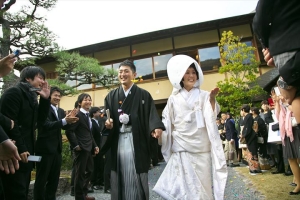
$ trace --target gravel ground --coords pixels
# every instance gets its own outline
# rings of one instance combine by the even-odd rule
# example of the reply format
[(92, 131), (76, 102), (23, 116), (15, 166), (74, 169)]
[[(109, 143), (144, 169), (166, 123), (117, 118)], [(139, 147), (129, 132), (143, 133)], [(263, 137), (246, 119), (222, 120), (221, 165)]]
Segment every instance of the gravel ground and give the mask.
[[(265, 198), (257, 192), (251, 183), (247, 180), (246, 181), (243, 175), (239, 174), (232, 168), (228, 167), (228, 175), (227, 184), (225, 192), (225, 200), (236, 200), (240, 199), (247, 200), (261, 200)], [(159, 177), (163, 170), (166, 164), (164, 161), (163, 163), (159, 163), (160, 165), (155, 167), (149, 171), (149, 180), (150, 196), (150, 200), (163, 200), (157, 194), (152, 191), (152, 189), (154, 186)], [(102, 190), (95, 190), (94, 193), (89, 193), (89, 196), (93, 196), (97, 200), (109, 200), (111, 199), (109, 194), (105, 194)], [(64, 195), (57, 198), (57, 200), (74, 200), (75, 198), (71, 196), (68, 193)], [(243, 164), (242, 163), (240, 167), (247, 167)]]

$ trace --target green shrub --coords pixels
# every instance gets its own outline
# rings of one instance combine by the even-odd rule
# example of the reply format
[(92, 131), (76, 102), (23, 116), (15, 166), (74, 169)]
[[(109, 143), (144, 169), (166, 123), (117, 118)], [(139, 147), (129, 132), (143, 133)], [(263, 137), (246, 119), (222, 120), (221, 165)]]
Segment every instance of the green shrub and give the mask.
[(71, 170), (72, 168), (73, 161), (70, 149), (70, 146), (68, 141), (64, 141), (62, 145), (62, 163), (61, 170)]

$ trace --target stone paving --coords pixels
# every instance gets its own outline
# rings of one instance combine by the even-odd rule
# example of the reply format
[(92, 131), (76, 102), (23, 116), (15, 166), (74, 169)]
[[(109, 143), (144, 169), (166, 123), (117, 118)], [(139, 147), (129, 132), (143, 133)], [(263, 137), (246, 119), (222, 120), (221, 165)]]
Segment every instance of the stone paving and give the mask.
[[(265, 198), (259, 194), (253, 187), (250, 182), (247, 182), (244, 177), (240, 175), (232, 168), (228, 167), (228, 175), (227, 184), (225, 192), (225, 200), (237, 200), (241, 199), (246, 200), (261, 200)], [(159, 163), (160, 165), (155, 167), (149, 171), (149, 182), (150, 196), (150, 200), (162, 200), (161, 196), (160, 198), (155, 192), (151, 191), (163, 170), (166, 165), (165, 161), (164, 163)], [(102, 190), (94, 190), (94, 193), (89, 193), (89, 196), (93, 196), (97, 200), (109, 200), (111, 199), (109, 194), (105, 194)], [(67, 193), (62, 196), (58, 197), (57, 200), (74, 200), (75, 198), (71, 196)], [(241, 167), (246, 167), (245, 165), (241, 164)]]

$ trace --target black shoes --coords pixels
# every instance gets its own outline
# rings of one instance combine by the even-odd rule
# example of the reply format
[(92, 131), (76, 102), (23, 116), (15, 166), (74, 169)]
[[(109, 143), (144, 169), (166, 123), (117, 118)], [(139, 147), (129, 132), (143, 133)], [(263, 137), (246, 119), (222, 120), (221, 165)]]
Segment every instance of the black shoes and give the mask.
[(290, 171), (288, 171), (283, 174), (286, 176), (290, 176), (294, 174)]
[(99, 185), (95, 185), (91, 187), (95, 190), (99, 190), (104, 188), (103, 187)]
[(288, 193), (291, 195), (299, 195), (300, 193), (300, 191), (296, 192), (295, 192), (292, 191)]
[(250, 174), (253, 175), (259, 174), (263, 172), (260, 170), (249, 170)]
[(297, 186), (297, 184), (292, 182), (293, 183), (288, 184), (292, 186)]
[(75, 196), (74, 190), (71, 190), (70, 195), (71, 196)]
[(237, 164), (234, 164), (232, 163), (228, 166), (233, 167), (239, 167), (241, 165)]
[(110, 194), (111, 193), (109, 189), (108, 190), (104, 190), (104, 193)]
[(93, 187), (89, 187), (87, 193), (93, 193), (94, 192)]

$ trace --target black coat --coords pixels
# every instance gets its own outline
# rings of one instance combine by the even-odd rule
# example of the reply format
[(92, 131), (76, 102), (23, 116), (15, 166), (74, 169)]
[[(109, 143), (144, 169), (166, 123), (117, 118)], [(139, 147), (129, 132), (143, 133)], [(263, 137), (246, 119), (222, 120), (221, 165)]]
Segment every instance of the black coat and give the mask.
[(82, 150), (94, 152), (92, 150), (97, 146), (92, 135), (92, 131), (91, 131), (88, 119), (85, 114), (80, 111), (79, 111), (77, 115), (75, 116), (79, 118), (79, 120), (75, 123), (71, 124), (67, 131), (66, 130), (66, 135), (70, 143), (72, 149), (79, 145)]
[(256, 13), (253, 20), (253, 29), (256, 34), (263, 45), (265, 47), (269, 48), (270, 54), (273, 56), (278, 54), (295, 50), (300, 49), (300, 42), (299, 38), (300, 32), (300, 5), (299, 0), (259, 0), (256, 9)]
[(235, 122), (234, 124), (233, 120), (229, 119), (227, 119), (225, 123), (225, 127), (226, 133), (225, 132), (226, 138), (229, 142), (231, 139), (236, 140), (237, 138), (237, 131), (235, 127)]
[(36, 151), (35, 151), (37, 155), (44, 154), (53, 154), (57, 152), (61, 153), (62, 151), (62, 141), (61, 128), (65, 129), (69, 126), (68, 125), (64, 126), (63, 127), (62, 120), (65, 116), (65, 111), (59, 107), (57, 111), (58, 115), (58, 119), (52, 107), (50, 105), (48, 116), (44, 124), (38, 127), (38, 134), (36, 144)]
[(101, 154), (105, 154), (111, 147), (111, 158), (112, 170), (117, 171), (117, 152), (118, 146), (119, 132), (121, 125), (119, 122), (119, 115), (118, 110), (121, 106), (120, 101), (123, 103), (122, 108), (123, 112), (130, 115), (130, 121), (131, 122), (127, 123), (132, 125), (133, 142), (135, 155), (135, 167), (137, 173), (147, 173), (149, 169), (150, 163), (150, 141), (151, 133), (154, 129), (159, 128), (165, 130), (164, 126), (158, 114), (152, 98), (149, 92), (140, 88), (135, 85), (133, 85), (126, 99), (123, 89), (121, 86), (108, 94), (105, 99), (105, 108), (110, 110), (110, 115), (114, 122), (113, 130), (111, 129), (107, 140), (105, 144), (101, 150)]
[(252, 114), (251, 113), (247, 114), (244, 118), (244, 123), (243, 121), (244, 126), (243, 130), (242, 135), (246, 140), (247, 144), (253, 143), (252, 142), (253, 140), (257, 140), (257, 136), (254, 130), (253, 129), (254, 120)]
[[(16, 87), (9, 88), (2, 96), (0, 102), (1, 113), (14, 121), (14, 127), (12, 130), (6, 129), (5, 131), (12, 140), (16, 141), (16, 145), (20, 154), (27, 151), (32, 155), (34, 155), (35, 133), (38, 124), (44, 124), (48, 114), (50, 105), (50, 100), (48, 99), (40, 98), (39, 104), (35, 101), (30, 94), (29, 90), (19, 83)], [(33, 166), (33, 162), (24, 163), (20, 162), (20, 170), (31, 170)]]

